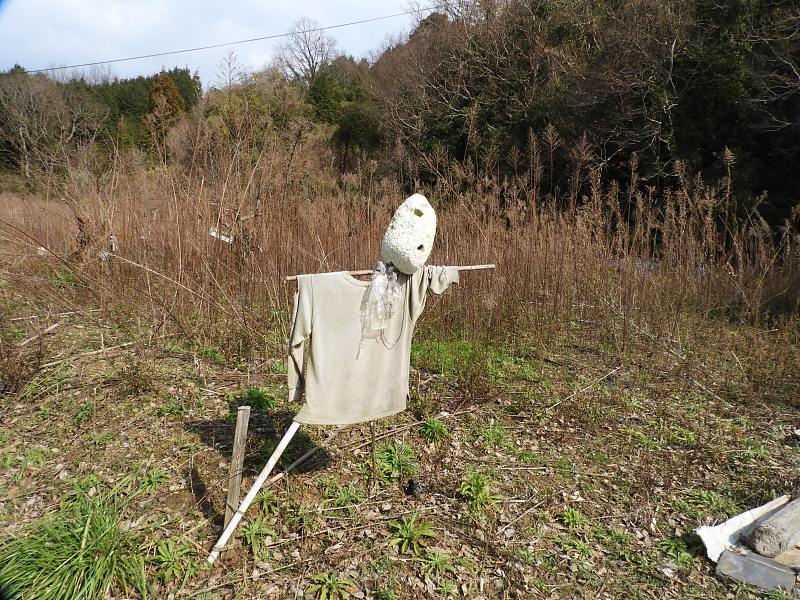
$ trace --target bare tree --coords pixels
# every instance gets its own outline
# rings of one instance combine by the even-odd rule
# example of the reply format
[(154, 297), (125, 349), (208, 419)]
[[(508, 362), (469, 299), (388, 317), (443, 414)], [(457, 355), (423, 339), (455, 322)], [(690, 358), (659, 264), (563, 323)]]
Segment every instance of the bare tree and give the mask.
[(219, 61), (217, 69), (217, 85), (222, 89), (229, 89), (245, 80), (245, 73), (244, 69), (239, 62), (238, 58), (234, 50), (229, 48), (225, 56)]
[(307, 87), (323, 66), (329, 64), (337, 52), (335, 40), (322, 31), (318, 23), (305, 17), (296, 22), (287, 40), (278, 47), (275, 58), (275, 62), (287, 79), (299, 81)]
[(31, 181), (40, 173), (46, 175), (48, 182), (67, 161), (70, 150), (95, 139), (108, 113), (77, 93), (62, 87), (43, 75), (30, 76), (22, 72), (0, 76), (0, 152), (4, 152), (12, 162), (16, 164), (26, 180)]

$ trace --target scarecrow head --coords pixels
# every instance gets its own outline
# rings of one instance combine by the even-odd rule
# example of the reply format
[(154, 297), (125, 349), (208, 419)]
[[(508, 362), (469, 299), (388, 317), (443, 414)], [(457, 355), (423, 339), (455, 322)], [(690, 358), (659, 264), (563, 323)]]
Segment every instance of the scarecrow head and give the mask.
[(381, 251), (383, 263), (392, 264), (404, 274), (411, 275), (423, 267), (430, 254), (435, 236), (437, 219), (434, 209), (422, 194), (414, 194), (405, 200), (396, 210), (383, 239)]

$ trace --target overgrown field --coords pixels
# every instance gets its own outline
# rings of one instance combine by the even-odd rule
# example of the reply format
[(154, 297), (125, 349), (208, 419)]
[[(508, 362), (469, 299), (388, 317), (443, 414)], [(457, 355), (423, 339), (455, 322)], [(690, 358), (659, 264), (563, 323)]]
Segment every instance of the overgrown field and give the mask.
[(21, 386), (3, 396), (4, 417), (0, 426), (0, 519), (4, 540), (0, 545), (0, 580), (25, 585), (30, 598), (73, 598), (82, 584), (97, 598), (108, 583), (114, 597), (265, 598), (305, 597), (441, 598), (753, 598), (753, 591), (720, 583), (690, 530), (793, 490), (800, 461), (798, 328), (765, 329), (698, 322), (679, 342), (634, 335), (624, 356), (616, 349), (614, 333), (588, 320), (575, 319), (546, 342), (522, 331), (501, 345), (421, 332), (414, 345), (411, 410), (376, 425), (376, 467), (373, 475), (370, 426), (304, 429), (290, 448), (283, 465), (317, 443), (324, 448), (313, 461), (260, 494), (233, 543), (212, 570), (203, 569), (205, 556), (220, 530), (237, 404), (253, 406), (246, 465), (247, 485), (267, 457), (297, 407), (285, 404), (284, 366), (277, 355), (246, 362), (176, 336), (164, 337), (105, 311), (62, 315), (24, 298), (7, 282), (3, 288), (7, 345), (18, 343), (54, 321), (63, 325), (25, 347), (25, 360), (15, 366), (20, 374), (39, 364)]
[(0, 579), (31, 598), (168, 597), (575, 598), (750, 598), (754, 591), (717, 582), (691, 530), (793, 490), (800, 460), (798, 313), (800, 263), (796, 222), (772, 232), (753, 210), (742, 215), (731, 195), (730, 177), (712, 185), (685, 176), (678, 163), (671, 186), (660, 191), (639, 181), (635, 159), (626, 185), (607, 179), (585, 146), (565, 153), (575, 161), (569, 190), (552, 188), (552, 148), (531, 133), (526, 169), (513, 178), (494, 178), (434, 154), (423, 158), (436, 180), (418, 186), (438, 209), (439, 225), (433, 264), (497, 263), (496, 271), (464, 273), (460, 286), (429, 302), (415, 338), (410, 410), (376, 424), (374, 467), (371, 427), (308, 428), (293, 441), (282, 467), (314, 445), (323, 447), (311, 461), (263, 492), (214, 570), (203, 569), (204, 557), (220, 532), (237, 404), (252, 405), (245, 489), (270, 453), (298, 407), (286, 404), (284, 359), (290, 274), (369, 267), (378, 259), (381, 234), (407, 189), (369, 164), (341, 177), (322, 137), (276, 134), (243, 138), (235, 145), (216, 143), (210, 124), (194, 123), (186, 160), (154, 167), (137, 161), (137, 154), (113, 155), (98, 169), (91, 154), (73, 157), (65, 177), (45, 196), (4, 193), (0, 198), (0, 251), (3, 255), (0, 420)]
[[(793, 2), (465, 2), (444, 2), (367, 61), (340, 54), (326, 32), (300, 20), (266, 71), (246, 74), (229, 51), (216, 87), (204, 89), (187, 67), (132, 79), (28, 73), (19, 65), (0, 75), (0, 580), (26, 599), (165, 598), (353, 598), (746, 599), (758, 592), (717, 580), (692, 530), (800, 487), (800, 209), (797, 204), (799, 14)], [(396, 206), (415, 191), (427, 195), (439, 218), (432, 265), (496, 264), (496, 270), (464, 272), (461, 283), (429, 301), (415, 335), (409, 411), (369, 426), (303, 428), (280, 463), (280, 472), (308, 449), (320, 448), (313, 458), (263, 491), (213, 570), (203, 560), (221, 531), (237, 405), (252, 406), (244, 489), (248, 487), (299, 407), (287, 404), (285, 355), (293, 274), (371, 268), (380, 257), (381, 238)]]

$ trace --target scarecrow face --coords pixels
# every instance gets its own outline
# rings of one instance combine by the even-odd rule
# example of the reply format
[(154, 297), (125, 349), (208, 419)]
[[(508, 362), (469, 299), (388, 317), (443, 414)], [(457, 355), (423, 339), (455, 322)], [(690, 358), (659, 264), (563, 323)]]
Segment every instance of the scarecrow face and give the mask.
[(436, 229), (436, 214), (426, 198), (420, 194), (414, 194), (403, 202), (395, 212), (382, 242), (382, 257), (384, 262), (393, 264), (403, 273), (411, 275), (423, 266), (428, 258), (432, 248)]

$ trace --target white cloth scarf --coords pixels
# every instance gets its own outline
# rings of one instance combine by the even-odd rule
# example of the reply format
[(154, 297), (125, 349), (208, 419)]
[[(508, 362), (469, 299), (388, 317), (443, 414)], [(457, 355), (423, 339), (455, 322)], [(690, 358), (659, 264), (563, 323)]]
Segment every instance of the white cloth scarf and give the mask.
[(380, 336), (400, 303), (402, 293), (398, 279), (400, 272), (392, 263), (385, 264), (379, 260), (373, 271), (371, 282), (364, 295), (360, 309), (362, 332), (362, 344), (365, 339), (374, 339)]

